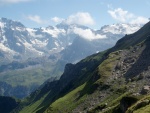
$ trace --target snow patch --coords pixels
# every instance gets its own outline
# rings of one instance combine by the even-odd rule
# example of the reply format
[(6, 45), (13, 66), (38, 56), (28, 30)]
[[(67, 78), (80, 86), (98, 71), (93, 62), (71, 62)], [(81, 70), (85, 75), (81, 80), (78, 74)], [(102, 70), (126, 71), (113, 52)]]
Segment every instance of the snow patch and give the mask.
[(2, 40), (1, 42), (3, 45), (6, 41), (7, 43), (7, 38), (4, 36), (2, 36)]
[(61, 50), (64, 50), (66, 48), (62, 47), (61, 46)]
[(35, 34), (36, 30), (29, 28), (25, 29), (28, 31), (31, 36), (35, 38), (35, 37), (38, 38), (43, 38), (43, 36), (41, 35), (37, 35)]
[(112, 25), (104, 26), (102, 29), (103, 32), (106, 33), (110, 32), (114, 34), (131, 34), (139, 30), (141, 27), (140, 25), (126, 24), (114, 24)]
[(20, 43), (16, 43), (16, 45), (21, 46), (21, 44)]
[(41, 47), (45, 47), (48, 43), (48, 41), (47, 40), (43, 41), (37, 40), (39, 39), (33, 39), (35, 40), (31, 40), (32, 44), (34, 44), (36, 46)]
[(54, 42), (57, 47), (59, 46), (58, 42)]
[(69, 42), (68, 44), (69, 46), (73, 44)]
[(32, 45), (27, 42), (24, 42), (24, 44), (27, 50), (28, 49), (30, 51), (32, 51), (36, 54), (41, 55), (45, 54), (43, 52), (39, 51), (32, 47)]
[(5, 52), (7, 53), (14, 54), (12, 55), (16, 54), (16, 52), (3, 45), (4, 44), (0, 43), (0, 49)]
[(55, 29), (46, 28), (42, 28), (43, 32), (45, 32), (51, 35), (53, 36), (51, 37), (57, 38), (60, 33), (63, 34), (66, 32), (64, 29), (59, 29), (55, 27), (53, 28)]
[(17, 27), (16, 28), (17, 31), (21, 31), (21, 32), (25, 31), (25, 28)]
[(4, 28), (5, 24), (1, 22), (0, 23), (0, 27), (3, 28)]

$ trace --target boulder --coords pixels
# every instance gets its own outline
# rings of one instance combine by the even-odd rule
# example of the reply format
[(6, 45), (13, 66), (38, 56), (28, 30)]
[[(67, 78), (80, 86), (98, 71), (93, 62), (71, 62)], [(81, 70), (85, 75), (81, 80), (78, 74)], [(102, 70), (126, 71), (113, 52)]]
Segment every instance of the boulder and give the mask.
[(144, 85), (141, 91), (141, 94), (147, 94), (150, 90), (150, 86), (146, 85), (145, 87)]

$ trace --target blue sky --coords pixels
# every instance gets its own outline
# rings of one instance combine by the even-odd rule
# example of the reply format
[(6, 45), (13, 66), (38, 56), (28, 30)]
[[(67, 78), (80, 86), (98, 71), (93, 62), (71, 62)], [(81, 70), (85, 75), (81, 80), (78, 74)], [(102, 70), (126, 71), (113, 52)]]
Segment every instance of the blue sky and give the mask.
[(0, 0), (0, 17), (3, 17), (19, 21), (25, 25), (27, 27), (35, 28), (36, 27), (44, 27), (57, 24), (63, 21), (69, 24), (75, 23), (88, 26), (95, 29), (100, 29), (101, 26), (116, 23), (124, 23), (143, 24), (147, 22), (148, 22), (150, 7), (150, 0), (73, 0), (75, 1), (67, 0)]

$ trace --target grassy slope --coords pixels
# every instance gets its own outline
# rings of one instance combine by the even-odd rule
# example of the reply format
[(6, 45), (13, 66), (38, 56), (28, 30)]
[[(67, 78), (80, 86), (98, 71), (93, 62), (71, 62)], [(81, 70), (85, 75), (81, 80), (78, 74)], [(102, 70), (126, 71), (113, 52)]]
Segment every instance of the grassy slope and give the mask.
[(150, 113), (150, 95), (145, 95), (147, 96), (142, 96), (141, 99), (140, 99), (134, 104), (129, 108), (128, 109), (126, 112), (127, 113)]
[(38, 68), (38, 69), (22, 70), (16, 70), (1, 74), (0, 77), (0, 79), (13, 86), (21, 85), (26, 86), (31, 86), (33, 84), (37, 84), (39, 85), (43, 83), (43, 81), (47, 80), (49, 78), (49, 74), (51, 70), (50, 68), (49, 71), (48, 71)]
[(98, 67), (98, 75), (100, 75), (100, 79), (96, 82), (98, 83), (99, 82), (106, 82), (104, 80), (106, 79), (111, 75), (112, 71), (113, 68), (120, 56), (119, 53), (119, 51), (115, 51), (117, 52), (113, 52), (109, 54), (107, 59), (102, 62)]
[[(46, 96), (47, 96), (47, 94), (45, 94), (43, 97), (38, 100), (39, 100), (33, 103), (28, 105), (28, 106), (23, 108), (19, 113), (36, 113), (38, 110), (41, 109), (42, 107), (39, 108), (38, 107), (40, 106), (44, 99), (45, 99)], [(43, 107), (44, 107), (44, 106)], [(37, 108), (38, 108), (38, 109)]]
[[(101, 74), (100, 75), (100, 79), (95, 82), (95, 83), (90, 81), (92, 80), (90, 78), (89, 81), (78, 87), (64, 96), (58, 99), (53, 103), (49, 106), (49, 108), (44, 112), (47, 113), (56, 113), (60, 111), (63, 113), (69, 112), (75, 108), (85, 100), (88, 93), (88, 92), (92, 92), (94, 84), (99, 84), (100, 81), (105, 79), (102, 78), (106, 78), (107, 75), (107, 77), (111, 74), (112, 68), (112, 67), (118, 58), (119, 57), (118, 52), (114, 52), (109, 55), (108, 59), (104, 60), (97, 68), (96, 66), (96, 71), (97, 69), (99, 70)], [(94, 58), (98, 59), (98, 57), (94, 57)], [(100, 58), (102, 57), (99, 57), (99, 59)], [(87, 58), (86, 60), (88, 60)]]
[(63, 97), (62, 97), (58, 99), (50, 105), (50, 107), (44, 112), (47, 113), (56, 113), (61, 112), (65, 113), (70, 111), (76, 107), (77, 105), (83, 101), (86, 95), (85, 94), (82, 98), (78, 99), (78, 95), (81, 90), (83, 90), (83, 89), (85, 85), (86, 84), (84, 84), (80, 86)]
[[(45, 90), (44, 88), (39, 91), (39, 94), (36, 95), (36, 93), (31, 96), (30, 97), (27, 103), (29, 103), (31, 104), (26, 106), (19, 112), (23, 112), (27, 110), (25, 109), (29, 109), (29, 113), (32, 111), (37, 110), (39, 110), (39, 112), (43, 112), (45, 109), (46, 108), (40, 109), (39, 105), (44, 105), (46, 106), (52, 104), (53, 107), (54, 112), (57, 109), (58, 105), (60, 105), (63, 100), (66, 101), (71, 99), (68, 97), (72, 97), (72, 95), (75, 99), (76, 98), (79, 96), (76, 97), (76, 93), (78, 95), (81, 90), (83, 89), (85, 90), (84, 87), (86, 85), (88, 85), (84, 82), (88, 80), (86, 79), (89, 79), (89, 77), (90, 76), (86, 75), (90, 73), (85, 73), (85, 75), (83, 74), (82, 76), (82, 71), (87, 72), (90, 68), (91, 70), (91, 66), (94, 67), (96, 66), (94, 65), (99, 65), (99, 63), (102, 58), (102, 57), (106, 51), (105, 52), (101, 52), (101, 53), (90, 56), (85, 59), (84, 59), (80, 62), (82, 66), (83, 70), (81, 70), (81, 76), (78, 78), (77, 79), (81, 80), (79, 81), (77, 80), (73, 83), (75, 88), (74, 89), (76, 90), (74, 90), (66, 96), (63, 94), (67, 94), (70, 90), (66, 90), (65, 92), (59, 94), (59, 95), (61, 98), (57, 100), (53, 104), (49, 101), (52, 100), (54, 96), (54, 98), (59, 98), (57, 97), (56, 97), (57, 90), (53, 89), (52, 89), (55, 92), (56, 90), (56, 93), (52, 94), (51, 93), (51, 92), (47, 92), (48, 94), (45, 98), (46, 99), (41, 99), (40, 98), (43, 98), (43, 97), (45, 93), (42, 92)], [(79, 103), (85, 98), (80, 98), (78, 101), (73, 104), (71, 104), (71, 108), (70, 107), (68, 108), (69, 110), (73, 108), (78, 105), (76, 104)], [(87, 66), (86, 64), (89, 64), (86, 62), (92, 62), (92, 64)], [(35, 100), (33, 98), (39, 96), (37, 97), (39, 98)], [(79, 65), (79, 67), (77, 66), (78, 69), (80, 67), (80, 64), (76, 64)], [(51, 89), (51, 88), (48, 88), (48, 91), (50, 91)], [(41, 100), (40, 101), (38, 100), (39, 99)], [(81, 96), (84, 97), (86, 96)], [(57, 103), (58, 103), (60, 104), (56, 104)], [(49, 87), (49, 85), (47, 86)], [(59, 87), (61, 87), (60, 85)], [(85, 92), (87, 91), (83, 91)], [(34, 101), (32, 101), (33, 99)], [(87, 68), (84, 68), (85, 67)], [(84, 79), (81, 79), (82, 78)]]
[(60, 62), (52, 61), (54, 62), (48, 61), (43, 61), (42, 64), (39, 65), (26, 67), (21, 69), (17, 69), (5, 71), (0, 73), (0, 81), (7, 82), (5, 83), (9, 84), (14, 87), (18, 86), (22, 86), (31, 87), (37, 85), (39, 86), (40, 85), (44, 82), (51, 77), (60, 77), (60, 76), (63, 72), (64, 69), (61, 67), (64, 67), (65, 63), (66, 62)]
[(150, 113), (150, 105), (148, 105), (144, 107), (137, 110), (133, 111), (133, 113)]

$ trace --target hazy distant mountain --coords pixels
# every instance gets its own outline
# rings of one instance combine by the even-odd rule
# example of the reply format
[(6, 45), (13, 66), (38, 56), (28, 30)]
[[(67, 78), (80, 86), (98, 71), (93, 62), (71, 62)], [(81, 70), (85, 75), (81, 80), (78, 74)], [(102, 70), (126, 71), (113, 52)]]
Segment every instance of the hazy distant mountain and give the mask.
[(107, 25), (103, 26), (100, 30), (95, 30), (97, 31), (87, 28), (74, 28), (74, 32), (79, 34), (78, 35), (73, 41), (72, 44), (68, 46), (61, 52), (62, 54), (62, 59), (68, 62), (76, 63), (77, 62), (85, 57), (98, 52), (101, 51), (105, 50), (113, 46), (114, 46), (117, 41), (118, 40), (127, 34), (129, 34), (133, 33), (138, 30), (139, 30), (141, 26), (137, 25), (127, 24), (116, 24), (112, 25)]

